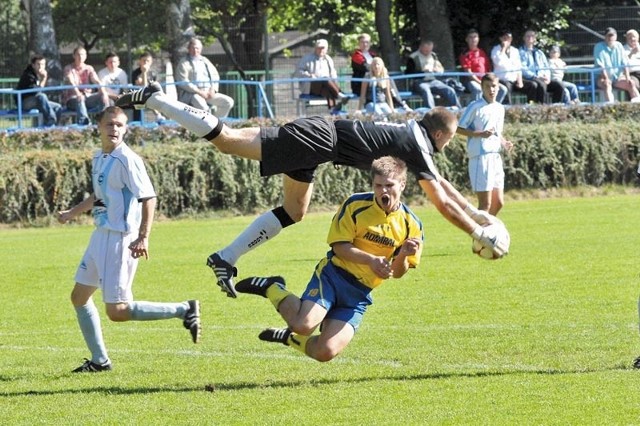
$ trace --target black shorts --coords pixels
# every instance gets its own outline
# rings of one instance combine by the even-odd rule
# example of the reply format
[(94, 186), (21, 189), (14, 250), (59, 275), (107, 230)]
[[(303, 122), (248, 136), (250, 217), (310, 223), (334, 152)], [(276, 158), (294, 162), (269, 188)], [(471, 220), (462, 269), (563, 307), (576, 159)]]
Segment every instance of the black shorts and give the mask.
[(260, 164), (260, 171), (262, 176), (268, 176), (283, 173), (297, 181), (313, 183), (315, 169), (322, 163), (333, 161), (335, 157), (336, 132), (334, 123), (320, 116), (297, 119), (280, 127), (261, 128), (262, 152), (262, 160)]

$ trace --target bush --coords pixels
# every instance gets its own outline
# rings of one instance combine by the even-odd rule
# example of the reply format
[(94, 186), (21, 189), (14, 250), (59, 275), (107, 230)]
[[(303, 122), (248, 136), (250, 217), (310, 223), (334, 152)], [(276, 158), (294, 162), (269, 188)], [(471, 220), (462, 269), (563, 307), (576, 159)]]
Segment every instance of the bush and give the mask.
[[(551, 125), (543, 120), (554, 107), (529, 109), (528, 124), (524, 120), (526, 108), (510, 108), (506, 134), (515, 144), (514, 152), (504, 155), (507, 189), (543, 189), (586, 185), (627, 184), (634, 182), (640, 147), (640, 129), (631, 107), (622, 112), (612, 109), (611, 114), (622, 114), (620, 121), (592, 119), (596, 115), (603, 117), (602, 108), (575, 108), (589, 119), (579, 121), (574, 111), (573, 118)], [(228, 211), (239, 214), (253, 213), (277, 206), (282, 202), (282, 181), (281, 177), (260, 178), (258, 162), (222, 155), (208, 143), (197, 139), (183, 129), (165, 126), (156, 129), (132, 128), (127, 141), (144, 159), (159, 196), (159, 212), (169, 217), (213, 211)], [(92, 153), (100, 146), (96, 130), (56, 130), (2, 134), (0, 142), (3, 161), (0, 165), (0, 223), (34, 223), (72, 206), (92, 191), (90, 173)], [(368, 173), (358, 170), (326, 164), (318, 169), (312, 203), (316, 206), (334, 206), (354, 191), (366, 191), (370, 189)], [(457, 136), (442, 155), (436, 155), (436, 163), (441, 173), (458, 188), (468, 188), (468, 181), (465, 139)], [(410, 199), (421, 196), (421, 189), (411, 179), (404, 194)], [(270, 125), (268, 120), (254, 120), (253, 124)], [(570, 111), (574, 109), (564, 108), (560, 111)]]

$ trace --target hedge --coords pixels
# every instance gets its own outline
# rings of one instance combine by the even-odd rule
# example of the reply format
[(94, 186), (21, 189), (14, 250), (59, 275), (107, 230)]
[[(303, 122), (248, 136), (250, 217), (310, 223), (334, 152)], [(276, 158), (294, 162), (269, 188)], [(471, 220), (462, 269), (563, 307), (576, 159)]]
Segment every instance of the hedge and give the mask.
[[(225, 211), (241, 214), (261, 211), (281, 204), (281, 177), (260, 178), (257, 162), (220, 154), (211, 144), (196, 138), (179, 128), (164, 127), (156, 129), (134, 128), (128, 137), (128, 142), (144, 159), (159, 196), (159, 212), (169, 217), (216, 211)], [(525, 123), (521, 120), (506, 125), (506, 136), (515, 143), (514, 152), (505, 156), (506, 189), (542, 189), (587, 185), (636, 184), (635, 172), (640, 156), (640, 126), (635, 117), (614, 121), (594, 120), (590, 122), (571, 120), (561, 123)], [(90, 172), (92, 154), (100, 146), (96, 130), (72, 131), (58, 130), (4, 134), (0, 137), (0, 223), (38, 223), (60, 210), (68, 208), (81, 200), (91, 191)], [(352, 192), (370, 190), (368, 174), (354, 169), (326, 164), (318, 169), (313, 200), (314, 206), (335, 206)], [(465, 139), (457, 136), (443, 154), (436, 155), (436, 162), (441, 173), (460, 189), (468, 189)], [(419, 188), (412, 180), (405, 191), (408, 197), (421, 197)]]

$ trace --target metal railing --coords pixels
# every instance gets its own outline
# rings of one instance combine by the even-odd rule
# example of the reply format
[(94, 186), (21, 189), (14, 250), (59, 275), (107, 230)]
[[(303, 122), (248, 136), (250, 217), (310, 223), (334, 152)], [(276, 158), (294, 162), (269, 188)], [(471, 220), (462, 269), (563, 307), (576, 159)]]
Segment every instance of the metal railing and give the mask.
[[(252, 117), (274, 118), (281, 117), (294, 117), (300, 115), (301, 111), (299, 103), (308, 101), (309, 97), (300, 97), (299, 84), (313, 80), (293, 77), (265, 79), (265, 72), (252, 72), (252, 80), (240, 80), (238, 75), (230, 73), (228, 78), (219, 81), (220, 91), (231, 95), (236, 102), (231, 114), (234, 118), (245, 119)], [(64, 90), (72, 89), (74, 86), (55, 86), (22, 90), (16, 90), (9, 87), (17, 85), (17, 79), (0, 79), (0, 130), (25, 129), (25, 117), (32, 117), (36, 113), (23, 110), (23, 95), (36, 92), (45, 92), (51, 100), (57, 100)], [(597, 103), (598, 99), (597, 77), (602, 69), (591, 66), (570, 66), (565, 71), (565, 80), (577, 84), (582, 101)], [(406, 93), (411, 90), (413, 79), (423, 78), (424, 74), (401, 74), (388, 77), (395, 81), (400, 91)], [(349, 75), (342, 75), (336, 80), (345, 93), (351, 93), (349, 85), (351, 81), (375, 81), (370, 79), (354, 79)], [(440, 79), (451, 78), (458, 79), (470, 74), (462, 72), (446, 72), (433, 75)], [(351, 94), (354, 101), (347, 105), (347, 111), (352, 113), (356, 109), (353, 105), (358, 103), (359, 94)], [(107, 86), (119, 90), (130, 90), (138, 87), (132, 85), (122, 86)], [(79, 87), (95, 89), (101, 86), (92, 84)], [(168, 83), (168, 85), (180, 86), (186, 82)], [(316, 102), (315, 107), (322, 106), (326, 109), (326, 105), (321, 102)], [(142, 114), (141, 122), (136, 124), (145, 124), (145, 114)], [(72, 115), (74, 111), (65, 110), (65, 114)], [(270, 76), (277, 77), (277, 74), (271, 73)], [(370, 86), (375, 91), (375, 83)]]

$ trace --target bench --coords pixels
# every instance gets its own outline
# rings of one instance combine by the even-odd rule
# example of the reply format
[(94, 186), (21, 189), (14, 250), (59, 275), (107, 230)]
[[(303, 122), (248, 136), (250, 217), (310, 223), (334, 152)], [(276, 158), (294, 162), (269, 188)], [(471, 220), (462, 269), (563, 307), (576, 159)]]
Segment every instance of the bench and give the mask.
[[(43, 116), (37, 109), (33, 109), (19, 113), (17, 109), (13, 109), (9, 110), (0, 110), (0, 128), (5, 128), (3, 129), (11, 128), (10, 123), (15, 122), (15, 128), (25, 127), (24, 120), (31, 120), (31, 127), (41, 127), (43, 124)], [(20, 121), (24, 121), (21, 124)]]

